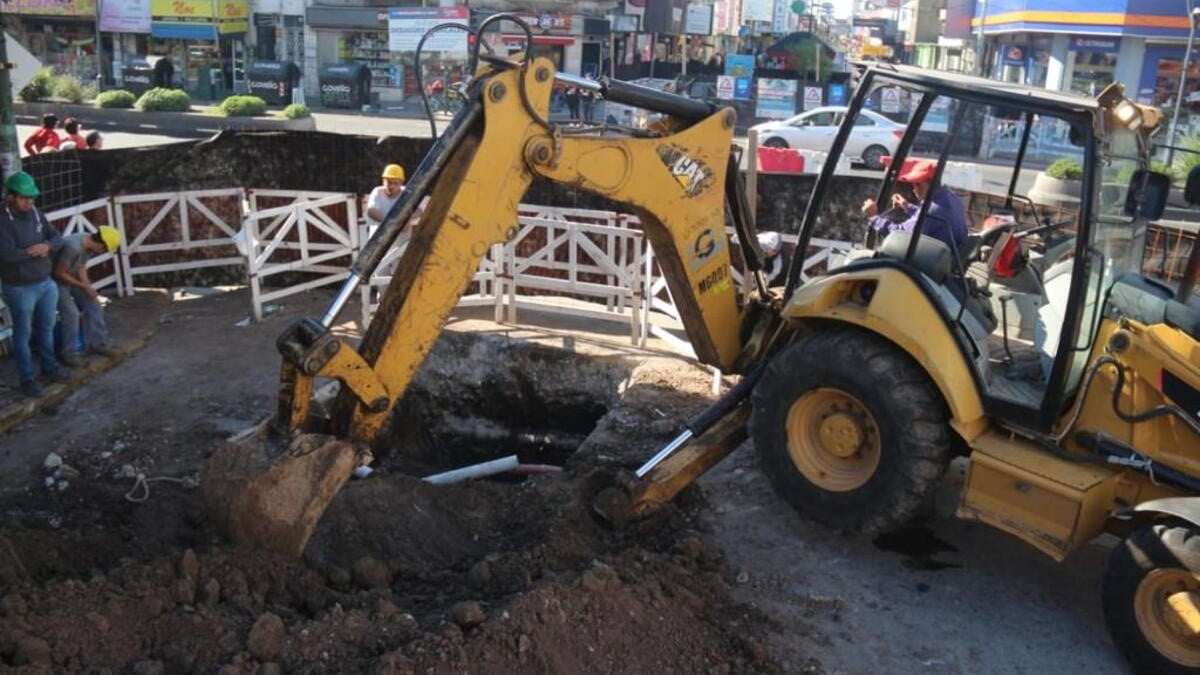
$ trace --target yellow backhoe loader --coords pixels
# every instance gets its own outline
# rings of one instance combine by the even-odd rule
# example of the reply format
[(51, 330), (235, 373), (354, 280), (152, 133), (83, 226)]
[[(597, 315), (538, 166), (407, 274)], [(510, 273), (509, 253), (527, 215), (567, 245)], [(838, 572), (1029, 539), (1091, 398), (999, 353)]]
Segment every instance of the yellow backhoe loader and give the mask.
[[(1168, 177), (1148, 170), (1160, 113), (1127, 100), (1118, 84), (1094, 99), (902, 66), (869, 63), (857, 68), (853, 95), (799, 225), (799, 241), (782, 294), (763, 283), (754, 225), (738, 173), (733, 110), (605, 78), (593, 81), (555, 72), (551, 61), (482, 55), (476, 39), (466, 105), (432, 147), (322, 318), (297, 321), (277, 341), (283, 356), (277, 416), (239, 436), (212, 457), (202, 478), (209, 510), (233, 540), (299, 556), (328, 502), (370, 453), (370, 446), (420, 367), (487, 250), (515, 234), (518, 203), (535, 177), (559, 181), (628, 205), (641, 218), (699, 361), (742, 376), (738, 384), (618, 487), (600, 493), (595, 510), (614, 522), (645, 513), (668, 501), (749, 436), (777, 493), (809, 517), (835, 527), (881, 532), (914, 516), (955, 455), (970, 457), (958, 515), (1008, 531), (1058, 560), (1105, 532), (1121, 536), (1104, 579), (1103, 607), (1116, 644), (1145, 672), (1200, 672), (1200, 331), (1194, 293), (1200, 257), (1196, 244), (1174, 287), (1142, 272), (1170, 272), (1164, 261), (1145, 266), (1148, 223), (1163, 219), (1171, 189)], [(906, 160), (922, 156), (937, 163), (932, 182), (965, 203), (973, 234), (949, 244), (934, 234), (945, 215), (932, 199), (899, 201), (904, 213), (866, 217), (836, 206), (832, 187), (838, 156), (879, 99), (900, 102), (908, 127), (878, 185), (875, 203), (892, 204)], [(329, 332), (357, 285), (369, 277), (424, 198), (429, 202), (360, 345), (354, 347)], [(555, 80), (661, 115), (649, 129), (565, 127), (547, 121)], [(334, 378), (342, 385), (329, 415), (318, 415), (312, 403), (315, 379)], [(744, 294), (733, 282), (730, 251), (739, 246), (751, 288)], [(849, 241), (817, 265), (807, 255), (822, 241)], [(1054, 169), (1055, 151), (1076, 162), (1074, 174)], [(1186, 193), (1200, 202), (1200, 176), (1192, 176)], [(1017, 268), (1031, 270), (1023, 287)]]

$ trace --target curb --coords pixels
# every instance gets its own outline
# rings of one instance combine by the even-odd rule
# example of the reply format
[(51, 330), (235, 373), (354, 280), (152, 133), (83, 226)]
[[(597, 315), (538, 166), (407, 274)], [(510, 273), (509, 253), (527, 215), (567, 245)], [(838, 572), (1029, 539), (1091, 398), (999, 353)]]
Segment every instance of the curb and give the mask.
[(291, 120), (262, 117), (242, 117), (230, 118), (194, 112), (175, 113), (165, 112), (143, 112), (131, 109), (100, 108), (93, 105), (46, 102), (29, 103), (15, 102), (13, 106), (16, 119), (20, 123), (38, 125), (43, 114), (52, 113), (63, 119), (74, 116), (84, 122), (84, 128), (91, 129), (145, 133), (161, 133), (175, 136), (205, 138), (224, 130), (253, 131), (316, 131), (316, 120), (312, 117), (296, 120)]

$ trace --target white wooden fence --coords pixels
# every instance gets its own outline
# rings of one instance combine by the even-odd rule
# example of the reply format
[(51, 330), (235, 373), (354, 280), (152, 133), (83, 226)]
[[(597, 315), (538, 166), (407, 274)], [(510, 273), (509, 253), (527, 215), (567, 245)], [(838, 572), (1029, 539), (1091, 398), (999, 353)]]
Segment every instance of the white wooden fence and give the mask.
[[(95, 282), (98, 287), (116, 286), (119, 293), (131, 295), (138, 275), (228, 265), (243, 266), (251, 291), (253, 315), (261, 320), (265, 303), (346, 279), (348, 267), (375, 227), (362, 222), (354, 194), (232, 189), (124, 195), (46, 214), (64, 233), (95, 232), (102, 214), (121, 231), (123, 240), (119, 253), (94, 257), (88, 267), (112, 263), (112, 272)], [(596, 319), (627, 325), (632, 344), (644, 345), (654, 336), (683, 354), (693, 354), (667, 284), (636, 216), (614, 212), (521, 205), (515, 235), (510, 241), (490, 247), (459, 306), (493, 306), (495, 321), (517, 323), (520, 310)], [(391, 249), (361, 292), (364, 326), (378, 307), (378, 296), (388, 284), (407, 243), (406, 237)], [(850, 243), (818, 240), (803, 261), (804, 278), (813, 267), (827, 263), (833, 253), (851, 250)], [(196, 252), (214, 247), (229, 247), (230, 254), (213, 257)], [(137, 217), (137, 205), (155, 206), (150, 218)], [(733, 277), (740, 286), (743, 274), (735, 268)], [(784, 234), (784, 241), (794, 246), (795, 236)], [(156, 260), (144, 261), (146, 254), (157, 254)], [(286, 283), (266, 284), (271, 277)]]
[[(249, 208), (243, 219), (245, 253), (255, 319), (262, 320), (264, 303), (314, 288), (340, 282), (349, 276), (348, 269), (359, 249), (359, 233), (356, 198), (353, 194), (335, 193), (304, 193), (270, 190), (250, 190), (249, 195)], [(263, 279), (286, 272), (299, 272), (319, 275), (312, 279), (264, 292)], [(280, 205), (264, 207), (262, 200), (286, 202)], [(331, 213), (333, 207), (341, 210), (341, 214)]]

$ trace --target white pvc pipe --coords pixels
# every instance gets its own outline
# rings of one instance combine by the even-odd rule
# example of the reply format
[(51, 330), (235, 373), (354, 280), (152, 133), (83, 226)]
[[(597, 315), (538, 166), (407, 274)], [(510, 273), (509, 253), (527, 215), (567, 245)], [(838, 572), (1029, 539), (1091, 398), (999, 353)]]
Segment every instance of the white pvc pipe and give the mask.
[(514, 470), (520, 465), (516, 454), (505, 457), (425, 477), (423, 481), (433, 484), (449, 484), (477, 478), (485, 477)]

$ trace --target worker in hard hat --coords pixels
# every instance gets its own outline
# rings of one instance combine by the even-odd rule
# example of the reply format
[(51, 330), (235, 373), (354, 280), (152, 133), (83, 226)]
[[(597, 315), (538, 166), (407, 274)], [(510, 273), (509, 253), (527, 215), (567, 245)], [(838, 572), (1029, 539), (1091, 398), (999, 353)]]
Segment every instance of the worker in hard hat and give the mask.
[(82, 355), (78, 341), (81, 315), (86, 348), (89, 352), (107, 357), (115, 353), (109, 342), (109, 335), (99, 294), (92, 285), (87, 270), (89, 260), (92, 256), (115, 252), (120, 245), (121, 235), (117, 229), (109, 226), (100, 226), (96, 232), (63, 236), (63, 244), (54, 257), (53, 275), (59, 290), (58, 310), (62, 326), (60, 361), (72, 367), (82, 366)]
[(392, 207), (400, 197), (404, 189), (405, 181), (405, 171), (399, 164), (388, 164), (381, 174), (381, 184), (373, 189), (367, 200), (367, 216), (376, 224), (380, 224)]
[(763, 271), (768, 287), (786, 285), (786, 272), (788, 265), (788, 259), (783, 247), (782, 237), (778, 232), (770, 231), (764, 231), (757, 234), (758, 244), (763, 253)]
[(22, 391), (28, 396), (37, 397), (43, 392), (35, 377), (31, 343), (36, 343), (40, 357), (42, 374), (53, 381), (65, 382), (72, 379), (70, 372), (60, 367), (55, 357), (54, 330), (59, 289), (51, 277), (53, 255), (62, 245), (62, 238), (33, 203), (39, 192), (35, 180), (26, 172), (15, 172), (5, 181), (6, 197), (4, 206), (0, 211), (0, 290), (13, 320), (12, 343)]

